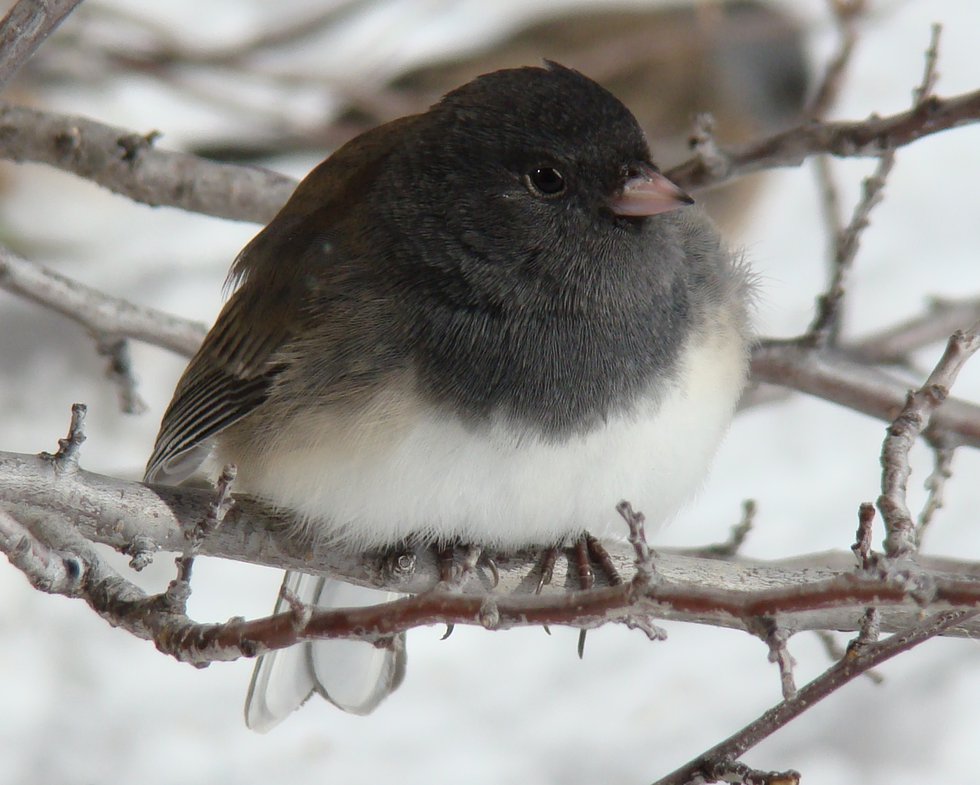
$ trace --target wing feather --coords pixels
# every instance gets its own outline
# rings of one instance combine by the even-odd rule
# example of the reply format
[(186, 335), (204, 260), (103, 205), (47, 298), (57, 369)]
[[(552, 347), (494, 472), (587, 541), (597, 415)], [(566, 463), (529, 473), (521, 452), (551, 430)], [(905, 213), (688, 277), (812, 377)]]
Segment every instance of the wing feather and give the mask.
[(274, 359), (277, 351), (291, 335), (291, 322), (287, 319), (264, 319), (261, 304), (251, 312), (247, 306), (254, 296), (246, 284), (228, 303), (179, 382), (173, 398), (164, 415), (154, 449), (146, 467), (145, 478), (148, 482), (179, 483), (195, 471), (210, 451), (210, 439), (249, 414), (267, 398), (270, 388), (283, 366)]

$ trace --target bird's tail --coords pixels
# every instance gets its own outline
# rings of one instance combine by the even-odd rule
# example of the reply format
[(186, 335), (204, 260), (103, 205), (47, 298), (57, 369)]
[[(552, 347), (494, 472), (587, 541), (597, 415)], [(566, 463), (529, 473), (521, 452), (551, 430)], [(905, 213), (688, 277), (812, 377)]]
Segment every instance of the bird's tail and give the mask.
[[(245, 705), (245, 719), (248, 727), (259, 732), (267, 732), (316, 692), (343, 710), (357, 714), (366, 714), (374, 710), (382, 700), (399, 686), (404, 675), (406, 657), (403, 633), (381, 648), (368, 642), (345, 640), (321, 640), (304, 643), (263, 655), (256, 664)], [(290, 571), (285, 574), (282, 588), (300, 601), (320, 608), (361, 607), (397, 599), (398, 594), (361, 587), (335, 580)], [(278, 614), (288, 609), (288, 603), (281, 594), (275, 610)]]

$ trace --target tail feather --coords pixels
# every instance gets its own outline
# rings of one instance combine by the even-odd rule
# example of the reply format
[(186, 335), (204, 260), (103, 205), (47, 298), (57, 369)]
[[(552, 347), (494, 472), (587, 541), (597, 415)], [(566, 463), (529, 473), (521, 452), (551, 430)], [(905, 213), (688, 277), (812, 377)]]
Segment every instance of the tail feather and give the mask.
[[(269, 731), (316, 692), (343, 710), (355, 714), (368, 714), (400, 684), (404, 675), (405, 659), (404, 635), (399, 635), (383, 648), (359, 641), (325, 640), (305, 643), (261, 656), (254, 671), (245, 706), (245, 719), (248, 727), (259, 732)], [(368, 606), (397, 599), (396, 593), (364, 588), (342, 582), (290, 571), (286, 573), (283, 586), (302, 602), (328, 608)], [(277, 613), (287, 610), (287, 603), (280, 597), (275, 609)]]

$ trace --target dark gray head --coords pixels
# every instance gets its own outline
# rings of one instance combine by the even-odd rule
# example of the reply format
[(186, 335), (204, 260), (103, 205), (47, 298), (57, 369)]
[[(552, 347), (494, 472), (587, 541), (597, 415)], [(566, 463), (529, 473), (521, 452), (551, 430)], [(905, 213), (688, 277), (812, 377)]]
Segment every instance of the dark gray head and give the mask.
[(523, 68), (490, 73), (452, 92), (418, 120), (412, 140), (387, 163), (377, 185), (413, 195), (398, 202), (392, 215), (394, 249), (388, 269), (400, 292), (414, 292), (405, 313), (411, 324), (413, 350), (427, 393), (461, 412), (478, 417), (499, 411), (558, 435), (588, 426), (670, 374), (689, 327), (691, 269), (682, 222), (671, 211), (692, 201), (654, 168), (644, 136), (629, 110), (604, 88), (575, 71), (551, 63), (545, 68)]
[(679, 254), (657, 253), (657, 245), (671, 246), (673, 218), (660, 214), (691, 201), (655, 171), (643, 132), (628, 109), (606, 89), (577, 72), (549, 62), (548, 67), (507, 69), (482, 76), (450, 93), (419, 120), (418, 132), (400, 163), (391, 162), (391, 177), (385, 187), (398, 188), (409, 182), (417, 201), (396, 217), (408, 242), (414, 245), (417, 256), (441, 272), (459, 276), (477, 289), (480, 301), (517, 301), (542, 307), (580, 305), (602, 294), (603, 286), (639, 271), (646, 277), (659, 267), (660, 278), (670, 278), (670, 268), (679, 263)]

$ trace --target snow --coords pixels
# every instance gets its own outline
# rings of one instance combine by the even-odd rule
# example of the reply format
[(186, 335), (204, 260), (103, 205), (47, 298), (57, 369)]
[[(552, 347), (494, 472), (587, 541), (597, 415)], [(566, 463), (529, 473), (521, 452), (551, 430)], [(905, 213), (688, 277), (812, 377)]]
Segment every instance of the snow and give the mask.
[[(247, 732), (240, 713), (252, 663), (246, 661), (195, 670), (108, 626), (78, 601), (35, 593), (17, 571), (0, 564), (0, 783), (319, 783), (540, 782), (648, 782), (713, 745), (779, 699), (779, 680), (762, 643), (741, 633), (670, 623), (668, 642), (652, 644), (639, 632), (610, 627), (590, 633), (584, 661), (575, 657), (576, 630), (497, 632), (460, 628), (444, 643), (441, 629), (421, 629), (409, 635), (409, 671), (404, 685), (373, 716), (354, 717), (313, 701), (267, 736)], [(739, 416), (699, 497), (654, 544), (691, 545), (724, 539), (747, 496), (761, 506), (746, 554), (776, 559), (850, 544), (859, 503), (877, 497), (882, 424), (820, 401), (798, 397)], [(939, 640), (882, 666), (883, 686), (859, 679), (749, 753), (745, 761), (766, 769), (797, 768), (808, 785), (976, 782), (975, 741), (980, 733), (980, 675), (973, 641)], [(256, 227), (135, 205), (70, 177), (34, 166), (19, 169), (0, 211), (4, 234), (27, 256), (111, 293), (205, 321), (215, 317), (226, 268)], [(971, 126), (905, 148), (862, 243), (848, 303), (849, 330), (857, 335), (917, 313), (929, 295), (964, 296), (980, 291), (976, 190), (980, 128)], [(70, 403), (85, 400), (90, 412), (82, 462), (90, 470), (137, 477), (183, 361), (159, 349), (133, 344), (133, 358), (151, 413), (138, 418), (121, 415), (90, 340), (58, 316), (0, 293), (0, 449), (27, 452), (52, 449), (67, 426)], [(931, 21), (944, 22), (938, 91), (948, 95), (977, 88), (980, 5), (973, 0), (875, 3), (836, 116), (853, 119), (905, 109), (920, 74)], [(811, 172), (804, 168), (775, 174), (743, 242), (763, 283), (760, 331), (789, 336), (805, 327), (824, 276), (825, 241)], [(543, 5), (510, 0), (492, 4), (387, 2), (386, 35), (371, 38), (366, 21), (352, 21), (342, 51), (327, 51), (334, 68), (367, 49), (375, 73), (439, 48), (464, 45), (475, 33)], [(217, 112), (161, 95), (158, 87), (137, 81), (95, 93), (59, 94), (49, 105), (140, 129), (161, 128), (168, 146), (221, 125)], [(190, 613), (202, 621), (270, 612), (280, 578), (273, 570), (203, 559), (197, 567)], [(980, 456), (963, 449), (956, 457), (946, 505), (928, 540), (928, 552), (977, 560)], [(272, 4), (238, 2), (141, 4), (116, 0), (115, 6), (154, 10), (161, 24), (180, 31), (223, 29), (225, 40), (267, 22)], [(790, 642), (800, 682), (819, 673), (828, 662), (817, 639), (800, 635)], [(819, 0), (791, 4), (813, 21), (813, 52), (825, 56), (834, 43)], [(869, 163), (836, 165), (849, 205)], [(930, 456), (916, 449), (911, 502), (921, 505)], [(163, 555), (138, 580), (159, 590), (173, 574)], [(980, 395), (979, 360), (962, 377), (955, 394), (975, 401)], [(298, 175), (314, 161), (290, 159), (281, 167)], [(935, 346), (921, 355), (923, 373), (940, 354)], [(195, 14), (207, 8), (208, 26)]]

